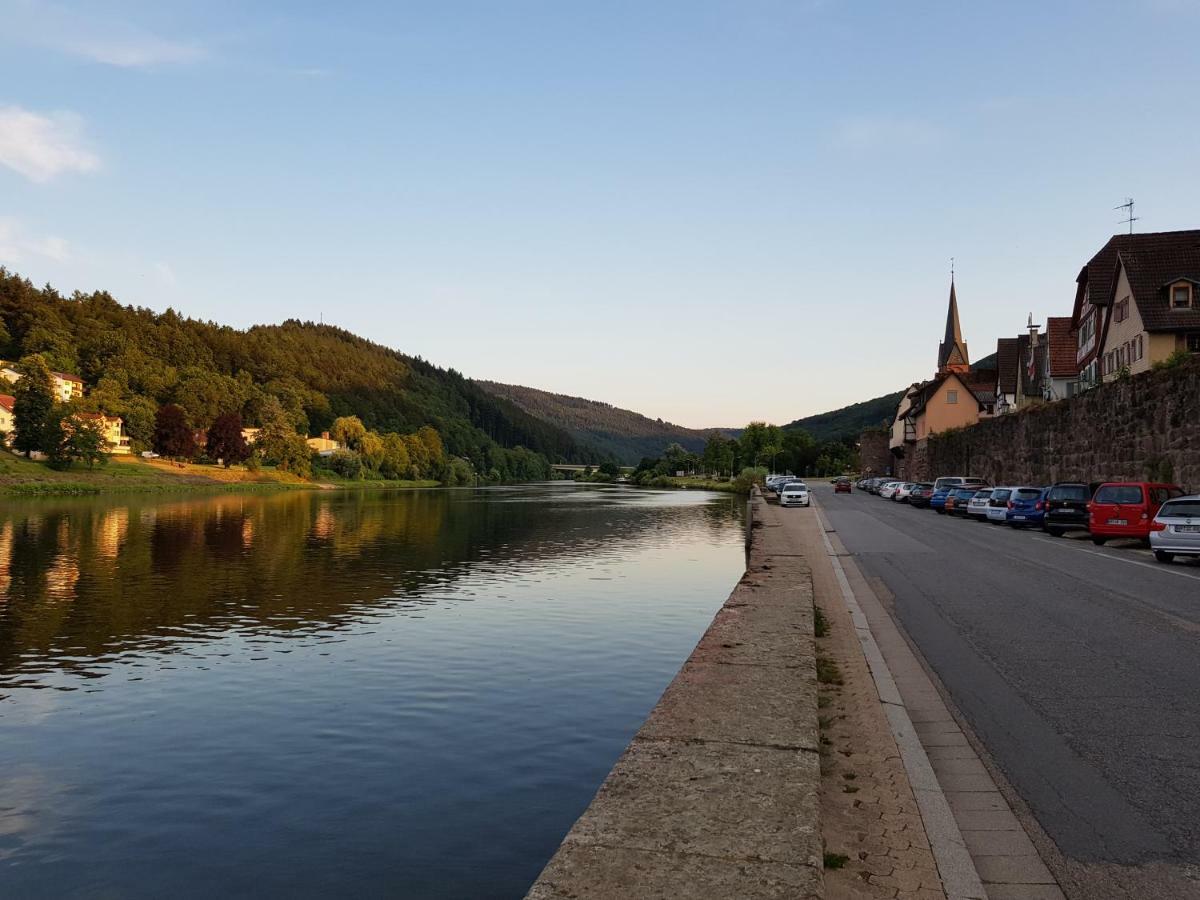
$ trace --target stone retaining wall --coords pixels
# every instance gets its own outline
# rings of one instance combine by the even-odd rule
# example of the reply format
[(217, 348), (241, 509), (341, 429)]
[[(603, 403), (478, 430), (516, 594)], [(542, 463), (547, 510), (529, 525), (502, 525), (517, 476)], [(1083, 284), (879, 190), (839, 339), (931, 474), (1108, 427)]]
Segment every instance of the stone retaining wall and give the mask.
[(994, 484), (1018, 483), (1045, 484), (1063, 480), (1165, 480), (1200, 491), (1200, 358), (1171, 370), (1153, 371), (1104, 385), (1073, 399), (1033, 407), (1017, 413), (984, 420), (974, 426), (936, 435), (909, 449), (909, 477), (926, 481), (945, 474), (968, 474), (982, 477)]
[[(755, 514), (747, 571), (692, 653), (528, 894), (531, 900), (574, 898), (674, 898), (678, 897), (817, 898), (823, 896), (823, 856), (819, 818), (820, 774), (811, 569), (775, 526)], [(750, 504), (757, 514), (764, 500), (756, 496)]]

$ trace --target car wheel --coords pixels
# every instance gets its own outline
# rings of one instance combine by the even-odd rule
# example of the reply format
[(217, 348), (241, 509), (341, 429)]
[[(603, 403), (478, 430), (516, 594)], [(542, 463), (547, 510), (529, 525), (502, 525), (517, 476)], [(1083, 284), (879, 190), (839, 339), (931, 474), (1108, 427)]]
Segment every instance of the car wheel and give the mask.
[(1094, 545), (1098, 546), (1102, 546), (1106, 544), (1108, 538), (1097, 536), (1093, 536), (1091, 539)]
[(946, 514), (944, 509), (935, 509), (936, 512), (940, 515), (944, 515)]
[(1174, 558), (1174, 554), (1168, 552), (1155, 550), (1154, 553), (1156, 560), (1162, 563), (1171, 563)]
[(1062, 537), (1064, 533), (1063, 529), (1053, 528), (1045, 528), (1046, 533), (1053, 537)]

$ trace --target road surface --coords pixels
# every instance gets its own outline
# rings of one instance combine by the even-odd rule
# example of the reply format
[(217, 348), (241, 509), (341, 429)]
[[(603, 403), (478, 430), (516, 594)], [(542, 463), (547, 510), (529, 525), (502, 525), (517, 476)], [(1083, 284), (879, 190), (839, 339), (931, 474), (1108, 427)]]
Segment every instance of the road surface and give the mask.
[(859, 492), (835, 495), (828, 485), (815, 483), (816, 499), (847, 549), (893, 605), (893, 613), (943, 683), (964, 718), (1057, 849), (1071, 864), (1164, 867), (1200, 896), (1200, 684), (1200, 563), (1164, 566), (1130, 542), (1098, 549), (1092, 543), (936, 515)]

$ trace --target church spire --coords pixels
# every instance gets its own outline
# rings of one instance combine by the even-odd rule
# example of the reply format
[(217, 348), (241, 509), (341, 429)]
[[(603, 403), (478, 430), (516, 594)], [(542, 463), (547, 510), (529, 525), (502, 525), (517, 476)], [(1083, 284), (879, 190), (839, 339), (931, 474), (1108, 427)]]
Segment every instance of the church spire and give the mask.
[(952, 273), (949, 300), (944, 338), (939, 347), (938, 372), (955, 371), (967, 371), (969, 367), (969, 360), (966, 343), (962, 340), (953, 272)]

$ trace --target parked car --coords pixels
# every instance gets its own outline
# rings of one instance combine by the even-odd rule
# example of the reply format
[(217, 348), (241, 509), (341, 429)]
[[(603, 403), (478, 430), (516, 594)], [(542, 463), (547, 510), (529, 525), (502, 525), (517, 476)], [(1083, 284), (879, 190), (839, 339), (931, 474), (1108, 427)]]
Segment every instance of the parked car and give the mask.
[(1089, 519), (1087, 505), (1093, 494), (1093, 485), (1075, 482), (1058, 482), (1048, 488), (1044, 500), (1044, 514), (1042, 527), (1045, 532), (1056, 537), (1071, 529), (1087, 529)]
[(911, 495), (912, 490), (916, 487), (916, 484), (911, 482), (903, 482), (897, 489), (891, 499), (896, 502), (907, 503)]
[(851, 493), (851, 482), (849, 478), (839, 478), (834, 483), (834, 493)]
[(927, 508), (933, 492), (933, 483), (918, 483), (914, 485), (907, 501), (911, 507), (920, 508)]
[(1158, 562), (1169, 563), (1178, 555), (1200, 556), (1200, 495), (1190, 495), (1169, 500), (1161, 506), (1150, 525), (1149, 541)]
[(808, 507), (810, 503), (810, 496), (809, 489), (806, 483), (799, 481), (790, 481), (782, 486), (779, 496), (780, 507), (799, 506)]
[(1162, 505), (1168, 500), (1183, 496), (1184, 492), (1179, 486), (1165, 483), (1133, 482), (1110, 482), (1100, 485), (1089, 504), (1089, 527), (1093, 543), (1099, 546), (1114, 538), (1131, 538), (1147, 540), (1151, 532), (1150, 524)]
[(977, 490), (988, 485), (980, 478), (965, 476), (944, 476), (936, 479), (934, 483), (934, 492), (930, 499), (929, 507), (942, 514), (946, 512), (945, 507), (946, 501), (951, 491), (955, 488), (969, 486), (973, 487)]
[(1044, 501), (1046, 489), (1041, 487), (1023, 486), (1013, 488), (1008, 501), (1006, 515), (1006, 523), (1010, 526), (1016, 528), (1032, 526), (1041, 526), (1044, 516)]
[(884, 499), (892, 499), (897, 491), (903, 483), (899, 481), (891, 481), (881, 485), (878, 495)]
[(988, 488), (977, 490), (968, 503), (966, 512), (968, 516), (974, 519), (983, 520), (987, 519), (988, 504), (992, 493), (992, 489)]
[(889, 483), (894, 479), (884, 477), (880, 477), (872, 480), (868, 488), (869, 493), (875, 495), (879, 495), (881, 488), (885, 485)]
[(1012, 491), (1011, 487), (1001, 486), (1003, 487), (994, 487), (988, 504), (987, 517), (988, 521), (994, 524), (1005, 524), (1007, 520), (1008, 502)]
[(967, 513), (967, 506), (979, 488), (971, 487), (954, 487), (948, 494), (944, 506), (945, 513), (952, 516), (965, 517)]

